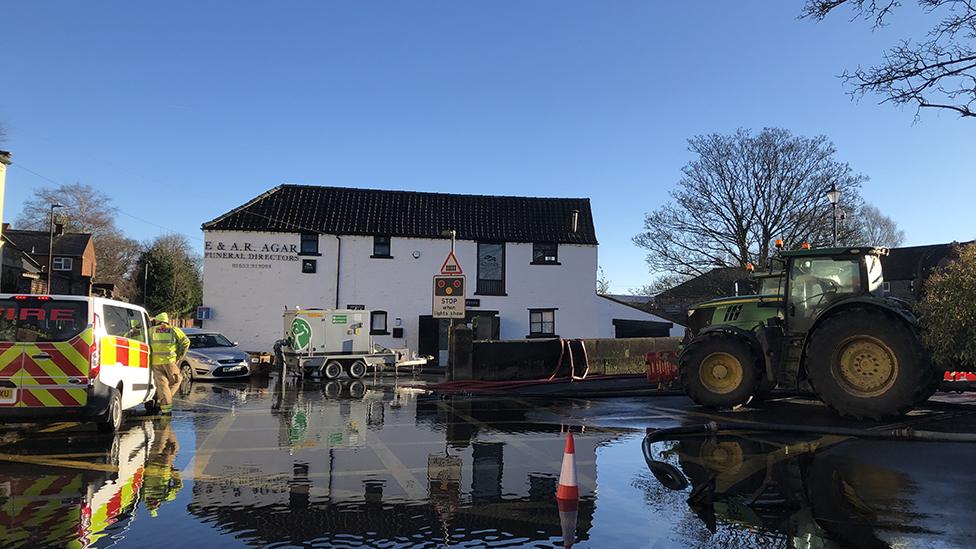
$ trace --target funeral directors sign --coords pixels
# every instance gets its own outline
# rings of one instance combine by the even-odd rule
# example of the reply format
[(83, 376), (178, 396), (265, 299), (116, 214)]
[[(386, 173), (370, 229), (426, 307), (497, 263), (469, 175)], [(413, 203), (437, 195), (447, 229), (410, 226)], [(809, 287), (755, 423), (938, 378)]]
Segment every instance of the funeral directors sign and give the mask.
[(204, 257), (208, 260), (224, 260), (229, 263), (232, 268), (271, 268), (272, 263), (285, 262), (300, 262), (298, 243), (269, 241), (271, 242), (218, 240), (205, 240), (205, 250)]

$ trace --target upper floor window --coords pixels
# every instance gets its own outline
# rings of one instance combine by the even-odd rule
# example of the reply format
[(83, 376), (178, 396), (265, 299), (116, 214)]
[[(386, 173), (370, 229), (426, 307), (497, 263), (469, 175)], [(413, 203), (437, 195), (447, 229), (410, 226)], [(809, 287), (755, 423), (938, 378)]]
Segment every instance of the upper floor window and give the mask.
[(374, 236), (373, 243), (373, 253), (371, 257), (378, 258), (387, 258), (391, 257), (391, 238), (388, 236)]
[(532, 264), (558, 264), (558, 243), (533, 243), (533, 247)]
[(52, 263), (52, 270), (59, 271), (71, 271), (73, 268), (73, 258), (69, 257), (54, 257)]
[(505, 295), (505, 243), (490, 243), (478, 242), (477, 282), (476, 293), (482, 295)]
[(310, 255), (319, 254), (319, 238), (317, 234), (313, 233), (301, 233), (300, 249), (300, 253)]

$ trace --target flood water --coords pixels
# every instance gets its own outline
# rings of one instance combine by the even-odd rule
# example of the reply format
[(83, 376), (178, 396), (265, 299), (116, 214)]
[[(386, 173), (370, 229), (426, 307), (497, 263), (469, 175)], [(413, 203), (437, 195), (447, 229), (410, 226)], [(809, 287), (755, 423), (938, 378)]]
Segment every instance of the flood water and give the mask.
[[(649, 473), (641, 453), (642, 430), (708, 420), (683, 398), (580, 400), (439, 397), (423, 391), (419, 380), (384, 378), (324, 385), (283, 383), (274, 378), (237, 384), (187, 383), (172, 420), (129, 415), (121, 433), (105, 438), (86, 426), (56, 425), (0, 433), (0, 537), (3, 547), (238, 547), (603, 547), (970, 547), (976, 545), (975, 480), (969, 471), (976, 455), (974, 445), (870, 442), (838, 438), (774, 439), (755, 433), (739, 437), (689, 438), (656, 444), (657, 457), (677, 466), (691, 483), (687, 488), (668, 490)], [(575, 510), (559, 509), (554, 498), (568, 429), (574, 432), (581, 500)], [(976, 428), (969, 411), (936, 410), (912, 419), (919, 428)], [(793, 406), (773, 413), (809, 422), (819, 407)]]

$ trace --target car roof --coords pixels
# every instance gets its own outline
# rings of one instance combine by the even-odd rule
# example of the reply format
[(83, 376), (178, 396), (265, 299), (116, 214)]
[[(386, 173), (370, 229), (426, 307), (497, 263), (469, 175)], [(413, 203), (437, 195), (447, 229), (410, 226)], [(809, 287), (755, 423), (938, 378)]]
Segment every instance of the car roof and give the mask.
[(219, 335), (221, 332), (211, 330), (207, 330), (199, 328), (185, 328), (181, 330), (187, 335), (200, 335), (215, 334)]

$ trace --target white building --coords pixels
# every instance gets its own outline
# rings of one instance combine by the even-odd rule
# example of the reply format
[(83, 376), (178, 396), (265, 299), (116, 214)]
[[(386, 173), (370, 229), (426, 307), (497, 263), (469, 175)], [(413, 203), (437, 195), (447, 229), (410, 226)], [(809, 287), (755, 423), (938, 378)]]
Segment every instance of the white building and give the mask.
[(476, 337), (497, 339), (615, 337), (615, 320), (626, 322), (629, 335), (637, 325), (644, 335), (679, 335), (681, 328), (653, 315), (596, 294), (597, 242), (588, 199), (540, 198), (462, 195), (295, 185), (281, 185), (203, 225), (205, 236), (204, 305), (211, 308), (212, 318), (205, 327), (220, 330), (248, 350), (269, 350), (276, 339), (282, 337), (282, 313), (285, 307), (355, 308), (361, 306), (371, 311), (372, 333), (377, 344), (443, 357), (447, 346), (447, 321), (431, 318), (433, 282), (452, 247), (447, 231), (456, 230), (456, 256), (466, 277), (468, 321), (476, 329)]

